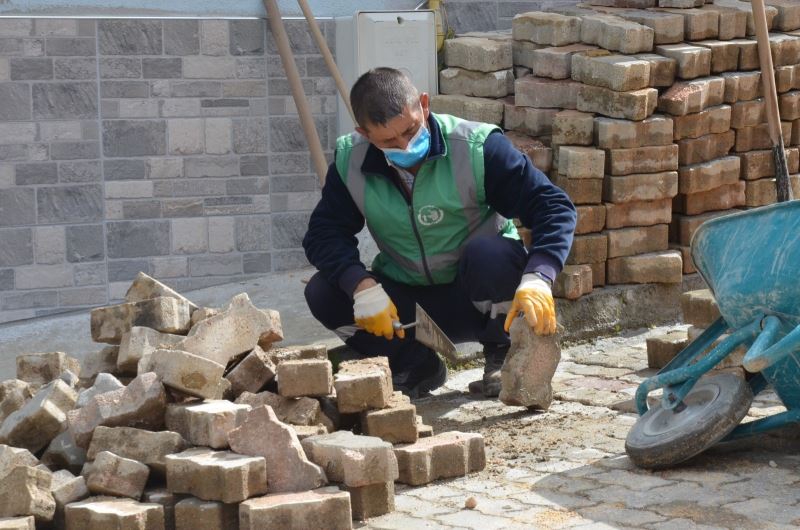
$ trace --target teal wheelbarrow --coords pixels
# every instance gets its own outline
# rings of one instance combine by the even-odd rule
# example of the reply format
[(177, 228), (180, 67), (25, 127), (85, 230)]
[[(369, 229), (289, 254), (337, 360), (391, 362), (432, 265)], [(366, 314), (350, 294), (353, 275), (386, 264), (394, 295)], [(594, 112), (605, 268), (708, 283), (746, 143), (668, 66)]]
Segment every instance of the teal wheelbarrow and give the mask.
[[(626, 438), (626, 451), (636, 466), (653, 469), (669, 467), (693, 457), (718, 442), (733, 440), (800, 422), (800, 201), (792, 201), (713, 219), (703, 224), (693, 237), (691, 249), (695, 265), (715, 296), (722, 316), (657, 374), (640, 384), (635, 397), (639, 417)], [(785, 406), (786, 411), (741, 424), (755, 396), (770, 385)], [(740, 346), (748, 348), (743, 363), (747, 377), (724, 371), (708, 373)], [(663, 392), (658, 404), (648, 407), (648, 394), (659, 389)], [(727, 333), (727, 337), (714, 348), (707, 351), (718, 338)]]

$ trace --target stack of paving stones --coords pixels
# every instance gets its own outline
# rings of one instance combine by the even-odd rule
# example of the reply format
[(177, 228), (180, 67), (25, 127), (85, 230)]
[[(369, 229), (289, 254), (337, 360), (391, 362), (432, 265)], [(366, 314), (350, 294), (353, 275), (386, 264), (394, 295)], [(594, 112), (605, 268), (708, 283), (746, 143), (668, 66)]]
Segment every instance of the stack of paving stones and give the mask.
[[(589, 0), (586, 4), (545, 12), (521, 13), (514, 18), (511, 31), (470, 33), (445, 42), (445, 71), (462, 68), (492, 72), (514, 72), (514, 94), (477, 97), (466, 81), (459, 85), (458, 95), (448, 91), (433, 98), (432, 110), (503, 126), (509, 139), (570, 196), (579, 211), (575, 242), (564, 271), (553, 286), (557, 297), (575, 299), (604, 284), (678, 283), (683, 275), (695, 272), (689, 252), (691, 238), (702, 221), (742, 209), (775, 203), (775, 171), (765, 117), (752, 12), (749, 2), (734, 0)], [(793, 188), (800, 193), (800, 15), (800, 1), (767, 0), (767, 11), (785, 144)], [(450, 73), (440, 79), (442, 85), (449, 83)]]
[[(647, 345), (648, 367), (660, 370), (693, 341), (697, 338), (721, 316), (718, 306), (712, 293), (708, 288), (684, 293), (681, 297), (681, 305), (684, 323), (689, 324), (688, 330), (674, 330), (647, 339)], [(735, 350), (714, 369), (741, 368), (743, 358), (748, 349), (742, 346)], [(716, 346), (729, 336), (723, 333), (712, 345), (707, 351)]]
[(392, 388), (391, 370), (385, 357), (342, 362), (334, 375), (325, 345), (276, 348), (283, 337), (279, 313), (254, 307), (246, 293), (235, 296), (222, 308), (199, 307), (167, 286), (142, 273), (133, 281), (123, 304), (95, 309), (91, 314), (92, 339), (107, 346), (80, 361), (61, 352), (19, 355), (16, 378), (0, 384), (0, 527), (18, 529), (49, 528), (122, 528), (134, 530), (249, 530), (259, 528), (352, 528), (352, 522), (394, 511), (394, 482), (416, 486), (481, 470), (486, 466), (482, 435), (451, 432), (436, 434), (422, 422), (410, 400)]

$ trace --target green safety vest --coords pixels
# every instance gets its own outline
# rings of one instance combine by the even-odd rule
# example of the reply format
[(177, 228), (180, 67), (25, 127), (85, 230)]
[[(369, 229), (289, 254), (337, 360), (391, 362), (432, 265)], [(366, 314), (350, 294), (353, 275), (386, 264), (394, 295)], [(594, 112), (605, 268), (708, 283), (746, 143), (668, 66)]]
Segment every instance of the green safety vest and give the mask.
[(340, 137), (337, 141), (335, 162), (339, 174), (366, 221), (367, 226), (380, 251), (372, 265), (373, 270), (396, 281), (410, 285), (446, 284), (455, 281), (458, 262), (467, 243), (477, 236), (500, 234), (515, 239), (519, 237), (512, 222), (502, 217), (487, 204), (484, 185), (484, 158), (483, 147), (486, 137), (498, 128), (488, 124), (467, 121), (448, 115), (434, 115), (444, 137), (445, 149), (443, 155), (426, 160), (419, 169), (413, 184), (411, 205), (393, 181), (381, 175), (363, 173), (361, 168), (370, 144), (366, 138), (356, 133)]

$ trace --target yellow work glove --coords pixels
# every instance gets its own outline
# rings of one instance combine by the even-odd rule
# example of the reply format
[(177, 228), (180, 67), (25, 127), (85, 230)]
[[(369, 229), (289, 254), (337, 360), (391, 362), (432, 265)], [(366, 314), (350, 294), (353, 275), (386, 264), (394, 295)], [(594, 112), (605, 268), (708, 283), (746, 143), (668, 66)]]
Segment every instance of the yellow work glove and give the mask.
[(517, 316), (519, 312), (523, 312), (528, 323), (537, 335), (550, 335), (556, 332), (556, 321), (555, 306), (550, 285), (536, 274), (531, 273), (522, 275), (522, 281), (516, 291), (513, 302), (506, 319), (504, 328), (507, 333), (513, 321)]
[(354, 294), (354, 313), (356, 325), (373, 335), (385, 337), (387, 340), (391, 340), (395, 334), (402, 339), (406, 336), (403, 329), (394, 330), (393, 322), (399, 322), (397, 309), (380, 284), (374, 286)]

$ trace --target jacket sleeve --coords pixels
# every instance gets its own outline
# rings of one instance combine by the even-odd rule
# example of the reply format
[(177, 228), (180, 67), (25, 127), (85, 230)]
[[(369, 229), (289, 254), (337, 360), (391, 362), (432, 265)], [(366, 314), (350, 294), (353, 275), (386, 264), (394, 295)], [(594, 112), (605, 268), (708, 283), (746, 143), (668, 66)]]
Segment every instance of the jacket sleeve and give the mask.
[(534, 167), (530, 159), (513, 146), (503, 134), (496, 132), (489, 135), (484, 144), (485, 182), (486, 197), (490, 206), (506, 218), (518, 218), (524, 226), (532, 230), (532, 242), (529, 251), (529, 260), (524, 273), (539, 272), (553, 281), (563, 267), (572, 245), (577, 216), (575, 207), (565, 192), (553, 184), (544, 173)]
[(330, 164), (319, 202), (310, 216), (308, 228), (303, 240), (303, 246), (307, 258), (312, 265), (317, 268), (324, 278), (334, 285), (338, 285), (350, 297), (361, 280), (370, 276), (360, 258), (357, 235), (365, 225), (364, 218), (351, 197), (338, 172), (335, 164)]

